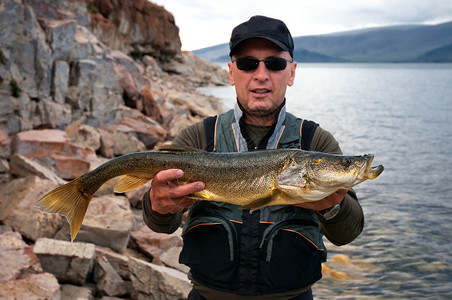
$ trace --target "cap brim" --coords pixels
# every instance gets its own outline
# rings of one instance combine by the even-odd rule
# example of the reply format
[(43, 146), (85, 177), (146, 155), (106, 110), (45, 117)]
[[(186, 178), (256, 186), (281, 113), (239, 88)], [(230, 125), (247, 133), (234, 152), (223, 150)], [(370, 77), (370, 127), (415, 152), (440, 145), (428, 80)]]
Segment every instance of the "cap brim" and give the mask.
[(267, 36), (256, 35), (254, 36), (249, 36), (238, 41), (230, 50), (229, 56), (231, 57), (233, 54), (237, 49), (240, 44), (246, 40), (254, 38), (260, 38), (265, 39), (275, 44), (283, 50), (286, 51), (290, 51), (290, 50), (286, 45), (279, 41), (275, 39), (271, 38)]

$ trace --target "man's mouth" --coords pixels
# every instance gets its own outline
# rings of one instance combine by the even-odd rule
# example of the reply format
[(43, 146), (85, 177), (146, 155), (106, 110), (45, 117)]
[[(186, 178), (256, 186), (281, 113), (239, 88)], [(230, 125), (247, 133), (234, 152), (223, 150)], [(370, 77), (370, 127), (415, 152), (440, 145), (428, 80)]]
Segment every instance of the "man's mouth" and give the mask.
[(255, 89), (250, 91), (253, 93), (257, 94), (261, 94), (260, 95), (266, 94), (270, 92), (270, 90), (266, 89)]

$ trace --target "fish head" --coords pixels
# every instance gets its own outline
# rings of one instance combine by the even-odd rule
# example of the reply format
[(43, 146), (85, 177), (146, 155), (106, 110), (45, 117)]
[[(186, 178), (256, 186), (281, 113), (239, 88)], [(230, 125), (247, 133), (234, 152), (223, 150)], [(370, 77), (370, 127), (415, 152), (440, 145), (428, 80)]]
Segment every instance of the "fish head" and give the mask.
[(302, 198), (309, 201), (314, 201), (322, 199), (340, 189), (348, 189), (359, 183), (369, 179), (373, 179), (379, 176), (383, 170), (383, 165), (372, 167), (371, 164), (374, 157), (372, 154), (368, 154), (360, 156), (346, 156), (321, 153), (311, 153), (295, 156), (290, 166), (285, 169), (278, 177), (278, 185), (287, 195), (293, 198)]
[(306, 165), (306, 176), (310, 182), (327, 187), (349, 188), (363, 181), (376, 178), (383, 170), (383, 166), (372, 167), (371, 164), (374, 157), (373, 153), (360, 156), (323, 155), (313, 156)]

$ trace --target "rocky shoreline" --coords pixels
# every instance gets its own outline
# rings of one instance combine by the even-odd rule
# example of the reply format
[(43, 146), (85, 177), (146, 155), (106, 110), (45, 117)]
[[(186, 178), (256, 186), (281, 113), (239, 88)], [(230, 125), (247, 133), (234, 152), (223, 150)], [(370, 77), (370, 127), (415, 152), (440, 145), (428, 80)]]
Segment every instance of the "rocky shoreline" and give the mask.
[(190, 53), (181, 51), (178, 30), (172, 15), (161, 7), (145, 0), (133, 1), (100, 0), (96, 1), (49, 1), (5, 0), (0, 5), (0, 190), (0, 299), (185, 299), (191, 287), (186, 267), (178, 263), (178, 254), (183, 246), (179, 231), (171, 235), (154, 233), (144, 225), (141, 216), (141, 197), (148, 186), (120, 195), (113, 194), (113, 180), (100, 189), (91, 202), (81, 229), (74, 243), (69, 243), (69, 227), (63, 216), (42, 213), (34, 205), (39, 198), (52, 189), (95, 168), (107, 160), (130, 152), (150, 150), (156, 145), (169, 141), (183, 128), (210, 115), (219, 114), (222, 106), (218, 99), (198, 93), (197, 87), (228, 85), (227, 72)]

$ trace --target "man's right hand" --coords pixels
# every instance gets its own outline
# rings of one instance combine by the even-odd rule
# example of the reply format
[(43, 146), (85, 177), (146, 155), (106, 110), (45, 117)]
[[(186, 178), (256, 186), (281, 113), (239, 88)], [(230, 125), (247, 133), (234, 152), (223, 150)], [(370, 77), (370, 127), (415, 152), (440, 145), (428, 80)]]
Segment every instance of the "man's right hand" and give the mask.
[(175, 182), (184, 175), (183, 171), (178, 169), (169, 169), (158, 172), (153, 179), (151, 185), (150, 196), (151, 206), (153, 210), (161, 214), (175, 213), (181, 211), (186, 207), (192, 205), (196, 200), (185, 197), (195, 192), (205, 188), (205, 183), (198, 181), (183, 185), (176, 185)]

